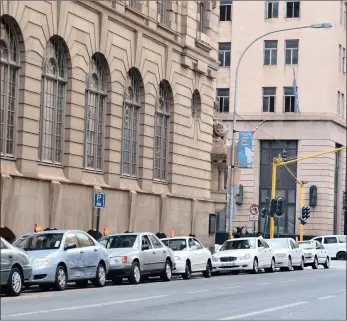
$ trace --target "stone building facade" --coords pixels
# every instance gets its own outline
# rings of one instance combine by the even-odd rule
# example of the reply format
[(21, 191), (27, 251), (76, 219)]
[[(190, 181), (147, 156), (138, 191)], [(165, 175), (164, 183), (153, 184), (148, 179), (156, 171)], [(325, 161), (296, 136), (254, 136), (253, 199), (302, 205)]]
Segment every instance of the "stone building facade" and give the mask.
[(100, 231), (106, 226), (110, 233), (132, 230), (184, 234), (194, 233), (206, 243), (214, 243), (214, 235), (209, 234), (209, 216), (225, 207), (225, 192), (212, 181), (214, 168), (211, 161), (215, 91), (214, 81), (218, 67), (217, 50), (218, 9), (214, 1), (97, 1), (92, 2), (52, 1), (1, 1), (1, 233), (9, 238), (33, 230), (35, 224), (48, 228), (93, 230), (96, 226), (96, 214), (93, 208), (93, 192), (106, 192), (106, 206), (101, 211)]

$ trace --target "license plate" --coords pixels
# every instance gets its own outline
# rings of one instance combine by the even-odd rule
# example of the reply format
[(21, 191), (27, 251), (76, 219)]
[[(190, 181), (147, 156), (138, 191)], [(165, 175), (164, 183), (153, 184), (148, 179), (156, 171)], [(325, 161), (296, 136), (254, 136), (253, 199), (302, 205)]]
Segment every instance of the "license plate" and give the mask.
[(222, 266), (225, 267), (231, 267), (235, 266), (235, 263), (223, 263)]

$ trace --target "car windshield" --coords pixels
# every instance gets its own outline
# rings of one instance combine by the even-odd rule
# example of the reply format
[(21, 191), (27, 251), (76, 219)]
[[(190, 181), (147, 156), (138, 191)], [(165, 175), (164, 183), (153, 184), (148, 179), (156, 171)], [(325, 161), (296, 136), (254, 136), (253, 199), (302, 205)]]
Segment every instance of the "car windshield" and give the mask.
[(267, 239), (266, 242), (274, 249), (285, 249), (289, 248), (288, 242), (287, 239)]
[(48, 233), (46, 234), (35, 234), (23, 236), (14, 243), (13, 246), (20, 248), (26, 251), (46, 250), (59, 249), (64, 234), (62, 233)]
[(311, 250), (315, 249), (313, 247), (313, 243), (309, 242), (298, 242), (299, 247), (306, 250), (310, 250), (313, 249)]
[(256, 248), (255, 238), (251, 240), (233, 240), (225, 242), (221, 248), (220, 251), (232, 250), (243, 249), (252, 249)]
[(167, 240), (162, 240), (162, 241), (166, 246), (171, 248), (174, 251), (181, 251), (186, 249), (187, 248), (187, 244), (186, 239), (165, 239)]
[(131, 248), (138, 247), (138, 237), (137, 235), (127, 234), (123, 234), (121, 235), (116, 235), (111, 237), (112, 239), (108, 244), (107, 248)]

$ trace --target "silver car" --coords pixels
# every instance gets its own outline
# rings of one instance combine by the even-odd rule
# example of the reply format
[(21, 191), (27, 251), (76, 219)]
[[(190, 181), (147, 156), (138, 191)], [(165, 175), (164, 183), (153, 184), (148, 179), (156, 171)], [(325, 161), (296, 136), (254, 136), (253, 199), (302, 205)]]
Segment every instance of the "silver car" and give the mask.
[(103, 287), (106, 281), (106, 277), (109, 267), (108, 255), (106, 251), (98, 242), (85, 232), (76, 230), (53, 230), (43, 232), (26, 234), (19, 238), (13, 245), (26, 251), (30, 261), (33, 266), (33, 271), (30, 279), (26, 282), (26, 286), (37, 285), (46, 290), (52, 288), (61, 291), (65, 289), (68, 282), (73, 281), (80, 287), (86, 287), (90, 279), (96, 287)]
[(0, 250), (1, 262), (1, 284), (4, 288), (7, 295), (10, 296), (19, 296), (21, 292), (24, 280), (28, 279), (32, 272), (32, 268), (29, 262), (28, 255), (23, 251), (14, 247), (1, 237), (0, 242), (1, 246)]
[(109, 255), (110, 267), (108, 278), (115, 284), (120, 284), (124, 278), (128, 278), (130, 283), (135, 284), (140, 283), (141, 279), (151, 276), (161, 276), (161, 280), (170, 281), (172, 276), (172, 271), (175, 267), (174, 255), (171, 250), (164, 245), (153, 233), (125, 233), (103, 237), (98, 241), (106, 248)]

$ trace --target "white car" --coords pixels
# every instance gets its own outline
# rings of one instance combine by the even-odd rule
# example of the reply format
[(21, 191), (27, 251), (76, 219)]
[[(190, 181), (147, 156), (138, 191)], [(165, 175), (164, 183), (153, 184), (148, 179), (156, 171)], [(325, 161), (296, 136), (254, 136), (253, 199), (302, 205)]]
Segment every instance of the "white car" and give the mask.
[(275, 255), (276, 268), (280, 268), (281, 270), (285, 270), (292, 271), (295, 269), (303, 270), (305, 266), (304, 252), (298, 245), (294, 239), (290, 238), (276, 238), (272, 239), (268, 239), (264, 240), (270, 245)]
[(222, 246), (218, 252), (214, 253), (212, 257), (213, 263), (213, 272), (230, 271), (250, 271), (254, 273), (258, 273), (260, 269), (265, 269), (266, 272), (275, 272), (276, 269), (275, 264), (275, 259), (274, 254), (270, 246), (266, 242), (266, 241), (259, 237), (248, 237), (246, 238), (238, 238), (227, 240)]
[(304, 250), (305, 262), (305, 266), (312, 266), (313, 269), (318, 269), (318, 265), (323, 265), (326, 270), (330, 267), (330, 258), (328, 252), (323, 246), (322, 244), (315, 240), (311, 241), (304, 241), (298, 242), (299, 247)]
[(326, 250), (328, 250), (329, 257), (333, 259), (341, 260), (345, 260), (347, 259), (346, 246), (346, 236), (344, 235), (328, 235), (324, 236), (318, 236), (311, 239), (315, 240), (322, 244)]
[(164, 238), (160, 240), (174, 252), (175, 259), (176, 265), (176, 269), (172, 272), (175, 274), (181, 274), (183, 279), (190, 279), (192, 274), (193, 273), (202, 272), (205, 278), (210, 278), (212, 273), (212, 256), (210, 251), (202, 245), (202, 244), (197, 238), (193, 237), (185, 236), (180, 236), (182, 237)]

